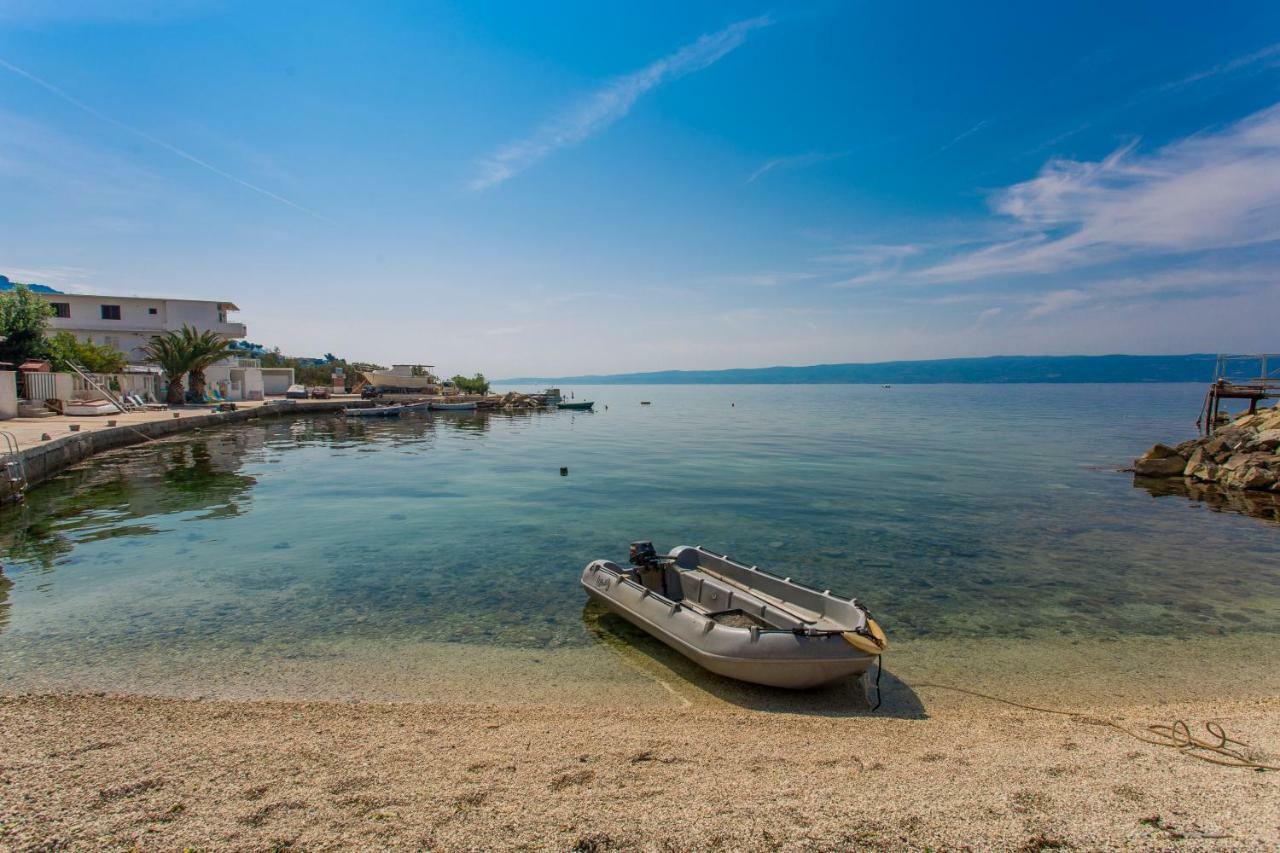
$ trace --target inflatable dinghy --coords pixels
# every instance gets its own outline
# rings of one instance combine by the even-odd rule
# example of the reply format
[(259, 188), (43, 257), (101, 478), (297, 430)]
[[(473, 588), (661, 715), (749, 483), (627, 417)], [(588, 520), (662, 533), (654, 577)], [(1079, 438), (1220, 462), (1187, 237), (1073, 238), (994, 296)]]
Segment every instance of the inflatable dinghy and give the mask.
[(844, 599), (765, 572), (699, 546), (677, 546), (664, 557), (658, 556), (649, 542), (631, 543), (630, 566), (625, 568), (607, 560), (595, 560), (584, 569), (580, 581), (591, 598), (710, 671), (731, 678), (774, 687), (809, 688), (865, 672), (888, 645), (884, 633), (857, 599)]

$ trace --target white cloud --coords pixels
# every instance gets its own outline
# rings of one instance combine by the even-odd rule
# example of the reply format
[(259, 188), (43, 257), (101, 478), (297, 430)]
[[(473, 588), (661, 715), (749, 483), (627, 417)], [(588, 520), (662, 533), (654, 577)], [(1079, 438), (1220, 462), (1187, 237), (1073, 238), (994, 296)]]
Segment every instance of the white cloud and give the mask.
[(523, 171), (557, 150), (578, 144), (628, 114), (639, 98), (656, 87), (709, 67), (744, 43), (749, 33), (773, 22), (767, 15), (736, 22), (717, 32), (708, 34), (639, 70), (615, 79), (590, 95), (572, 109), (550, 120), (528, 137), (506, 146), (480, 163), (479, 174), (470, 184), (472, 190), (482, 190), (498, 185)]
[(1219, 131), (1199, 133), (1144, 155), (1131, 143), (1098, 162), (1052, 160), (1035, 179), (1011, 186), (993, 197), (993, 210), (1017, 223), (1020, 236), (954, 257), (919, 272), (926, 280), (961, 280), (1020, 273), (1047, 273), (1099, 264), (1130, 256), (1175, 255), (1198, 251), (1235, 248), (1280, 240), (1280, 108), (1277, 104)]

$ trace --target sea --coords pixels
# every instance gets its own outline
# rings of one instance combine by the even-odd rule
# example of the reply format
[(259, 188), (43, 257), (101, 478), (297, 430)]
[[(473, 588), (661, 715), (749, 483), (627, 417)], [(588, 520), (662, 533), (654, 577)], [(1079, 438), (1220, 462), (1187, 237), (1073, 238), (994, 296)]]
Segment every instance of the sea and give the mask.
[[(866, 604), (891, 637), (884, 663), (906, 713), (923, 713), (927, 703), (910, 690), (912, 676), (1001, 685), (1025, 697), (1092, 684), (1145, 696), (1166, 669), (1203, 657), (1247, 661), (1275, 652), (1280, 634), (1280, 524), (1138, 479), (1124, 470), (1148, 445), (1192, 438), (1203, 387), (1197, 384), (1007, 385), (582, 386), (562, 389), (595, 411), (413, 413), (397, 419), (351, 419), (328, 413), (255, 420), (103, 453), (32, 489), (24, 504), (0, 512), (0, 692), (67, 690), (231, 698), (515, 702), (718, 702), (755, 707), (796, 704), (710, 676), (586, 601), (578, 575), (595, 558), (625, 559), (630, 541), (651, 539), (659, 550), (695, 543)], [(817, 707), (860, 707), (853, 690), (813, 699)]]

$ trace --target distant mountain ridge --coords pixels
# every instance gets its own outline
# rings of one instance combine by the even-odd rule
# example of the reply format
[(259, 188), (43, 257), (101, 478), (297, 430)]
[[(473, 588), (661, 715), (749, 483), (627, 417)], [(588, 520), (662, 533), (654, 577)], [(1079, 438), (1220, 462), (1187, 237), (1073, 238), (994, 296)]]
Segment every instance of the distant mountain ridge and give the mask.
[[(550, 377), (525, 377), (495, 380), (495, 384), (522, 385), (543, 383), (556, 384), (933, 384), (1211, 382), (1217, 357), (1214, 353), (1159, 356), (1139, 355), (1063, 356), (1005, 356), (869, 363), (851, 363), (714, 370), (674, 370), (618, 374)], [(1240, 364), (1235, 378), (1250, 378), (1257, 373), (1255, 364)]]

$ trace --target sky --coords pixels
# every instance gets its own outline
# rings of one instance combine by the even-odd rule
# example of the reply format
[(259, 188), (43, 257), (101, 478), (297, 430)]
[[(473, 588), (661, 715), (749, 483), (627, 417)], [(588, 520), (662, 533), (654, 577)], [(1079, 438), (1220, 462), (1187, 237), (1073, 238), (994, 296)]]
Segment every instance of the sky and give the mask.
[(1280, 4), (1266, 3), (793, 3), (248, 2), (188, 0), (0, 0), (0, 274), (78, 292), (219, 299), (238, 303), (251, 340), (292, 354), (434, 364), (445, 373), (528, 376), (991, 355), (1276, 351), (1280, 334)]

